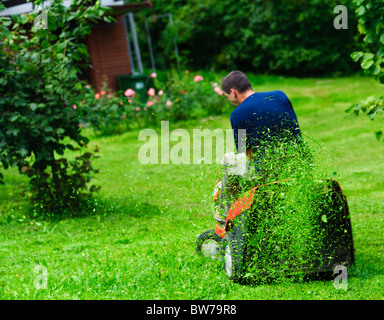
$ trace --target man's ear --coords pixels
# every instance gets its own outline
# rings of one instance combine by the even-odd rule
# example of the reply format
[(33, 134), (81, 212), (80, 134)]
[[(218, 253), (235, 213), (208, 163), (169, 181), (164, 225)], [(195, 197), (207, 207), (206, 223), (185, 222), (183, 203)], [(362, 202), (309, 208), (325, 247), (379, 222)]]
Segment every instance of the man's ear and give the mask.
[(238, 93), (236, 89), (231, 88), (230, 91), (230, 93), (234, 95), (234, 97), (236, 97)]

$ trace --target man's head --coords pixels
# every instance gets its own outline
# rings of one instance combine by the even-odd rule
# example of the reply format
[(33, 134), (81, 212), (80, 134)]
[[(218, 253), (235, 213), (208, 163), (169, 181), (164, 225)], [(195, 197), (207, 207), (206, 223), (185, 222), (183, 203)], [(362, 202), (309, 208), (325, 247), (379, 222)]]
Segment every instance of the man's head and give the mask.
[(245, 74), (239, 71), (232, 71), (223, 79), (221, 85), (225, 95), (232, 105), (238, 106), (248, 96), (253, 93), (252, 87), (248, 79)]

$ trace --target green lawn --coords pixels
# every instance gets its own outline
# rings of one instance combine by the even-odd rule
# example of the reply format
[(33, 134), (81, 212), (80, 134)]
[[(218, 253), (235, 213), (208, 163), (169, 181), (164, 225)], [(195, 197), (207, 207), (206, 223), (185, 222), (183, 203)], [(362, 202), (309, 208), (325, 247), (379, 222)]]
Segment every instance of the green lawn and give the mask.
[[(376, 141), (373, 131), (384, 124), (382, 118), (371, 121), (365, 116), (356, 117), (343, 111), (352, 104), (371, 95), (382, 95), (383, 87), (372, 79), (354, 77), (335, 79), (303, 79), (266, 76), (249, 76), (255, 91), (281, 89), (291, 98), (304, 134), (316, 139), (334, 159), (332, 165), (348, 199), (352, 220), (356, 253), (356, 266), (349, 268), (348, 291), (335, 289), (331, 280), (246, 286), (231, 283), (227, 279), (220, 262), (200, 257), (195, 252), (195, 242), (199, 234), (214, 226), (211, 210), (212, 191), (219, 169), (218, 165), (175, 165), (169, 164), (145, 165), (138, 162), (138, 151), (144, 142), (138, 141), (139, 130), (117, 136), (91, 139), (90, 148), (96, 145), (100, 148), (100, 157), (93, 164), (101, 170), (94, 181), (103, 186), (97, 197), (96, 210), (85, 217), (68, 217), (61, 219), (29, 219), (26, 215), (28, 204), (20, 195), (21, 187), (27, 180), (13, 169), (5, 172), (6, 186), (0, 186), (0, 299), (324, 299), (383, 299), (384, 275), (383, 245), (384, 241), (384, 144)], [(180, 124), (170, 122), (170, 130), (178, 128), (195, 129), (226, 129), (230, 127), (228, 115)], [(36, 289), (35, 282), (41, 274), (34, 271), (39, 264), (47, 268), (47, 288)], [(160, 127), (153, 128), (160, 134)], [(205, 79), (214, 76), (207, 73)]]

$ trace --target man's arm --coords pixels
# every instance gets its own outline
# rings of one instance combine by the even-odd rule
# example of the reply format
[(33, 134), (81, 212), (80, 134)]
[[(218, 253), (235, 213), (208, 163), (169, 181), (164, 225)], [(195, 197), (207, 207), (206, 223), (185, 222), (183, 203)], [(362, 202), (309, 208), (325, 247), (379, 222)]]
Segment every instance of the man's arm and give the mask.
[[(232, 113), (230, 118), (230, 122), (233, 130), (234, 138), (237, 152), (238, 150), (239, 152), (238, 137), (239, 139), (238, 130), (241, 129), (239, 125), (239, 120), (235, 118), (234, 113)], [(249, 159), (250, 160), (254, 159), (253, 158), (251, 149), (246, 149), (246, 154)], [(246, 139), (246, 133), (243, 137), (242, 135), (241, 138)], [(246, 143), (246, 140), (242, 142)]]

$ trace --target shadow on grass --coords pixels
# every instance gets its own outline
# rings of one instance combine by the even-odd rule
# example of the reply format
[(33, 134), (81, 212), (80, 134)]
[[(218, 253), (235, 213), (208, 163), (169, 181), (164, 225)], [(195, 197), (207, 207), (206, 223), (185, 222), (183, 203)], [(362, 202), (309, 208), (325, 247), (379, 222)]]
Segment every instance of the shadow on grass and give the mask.
[(95, 195), (79, 203), (78, 207), (65, 208), (51, 212), (48, 212), (36, 205), (32, 205), (25, 199), (20, 201), (10, 202), (7, 203), (7, 209), (3, 208), (0, 217), (0, 225), (13, 225), (33, 220), (44, 221), (57, 222), (68, 219), (94, 217), (123, 216), (127, 216), (135, 218), (147, 218), (157, 216), (162, 214), (163, 210), (158, 206), (153, 205), (145, 201), (138, 201), (134, 199), (127, 198), (121, 199), (96, 196)]
[(256, 287), (264, 285), (282, 285), (286, 284), (288, 285), (308, 283), (319, 281), (327, 282), (333, 280), (335, 276), (334, 276), (332, 272), (322, 272), (318, 273), (315, 272), (311, 273), (284, 274), (279, 276), (274, 276), (276, 277), (266, 275), (256, 280), (250, 280), (246, 278), (239, 280), (238, 283), (243, 286), (250, 287)]

